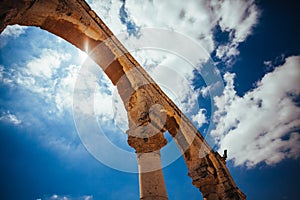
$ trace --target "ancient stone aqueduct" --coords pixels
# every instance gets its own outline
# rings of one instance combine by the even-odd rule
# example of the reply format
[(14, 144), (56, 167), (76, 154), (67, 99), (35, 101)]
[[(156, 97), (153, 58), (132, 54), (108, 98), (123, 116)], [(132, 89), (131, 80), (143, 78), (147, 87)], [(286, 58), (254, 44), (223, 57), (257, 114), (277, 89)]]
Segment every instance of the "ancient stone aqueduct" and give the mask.
[[(139, 168), (140, 198), (145, 200), (158, 199), (168, 199), (161, 166), (160, 150), (167, 142), (162, 133), (169, 131), (182, 153), (188, 168), (188, 174), (191, 178), (193, 185), (200, 190), (204, 198), (208, 200), (233, 199), (245, 199), (246, 197), (235, 184), (226, 166), (225, 159), (211, 149), (203, 137), (179, 109), (151, 78), (123, 46), (103, 22), (84, 0), (1, 0), (0, 9), (0, 33), (4, 30), (6, 26), (15, 24), (40, 27), (64, 39), (87, 53), (104, 71), (116, 87), (127, 111), (129, 123), (128, 138), (128, 144), (136, 150)], [(158, 106), (159, 109), (150, 109)]]

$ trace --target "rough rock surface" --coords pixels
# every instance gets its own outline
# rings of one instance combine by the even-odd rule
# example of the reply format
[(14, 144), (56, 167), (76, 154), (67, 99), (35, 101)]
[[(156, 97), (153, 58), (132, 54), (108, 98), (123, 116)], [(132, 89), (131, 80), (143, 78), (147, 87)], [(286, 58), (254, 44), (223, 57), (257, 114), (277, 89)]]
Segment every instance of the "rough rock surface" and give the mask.
[[(161, 168), (159, 151), (167, 142), (163, 134), (167, 130), (173, 137), (180, 149), (187, 165), (192, 182), (202, 192), (204, 199), (210, 200), (231, 199), (245, 199), (246, 197), (238, 188), (234, 182), (226, 166), (225, 159), (211, 149), (203, 137), (172, 101), (165, 95), (159, 87), (123, 46), (91, 8), (82, 0), (21, 0), (17, 1), (7, 0), (2, 0), (0, 7), (0, 33), (4, 30), (7, 25), (17, 24), (29, 26), (36, 26), (48, 31), (64, 39), (87, 53), (104, 71), (118, 90), (128, 114), (129, 125), (128, 136), (128, 144), (136, 150), (140, 169), (140, 199), (167, 199), (165, 187)], [(148, 167), (153, 164), (154, 168)]]

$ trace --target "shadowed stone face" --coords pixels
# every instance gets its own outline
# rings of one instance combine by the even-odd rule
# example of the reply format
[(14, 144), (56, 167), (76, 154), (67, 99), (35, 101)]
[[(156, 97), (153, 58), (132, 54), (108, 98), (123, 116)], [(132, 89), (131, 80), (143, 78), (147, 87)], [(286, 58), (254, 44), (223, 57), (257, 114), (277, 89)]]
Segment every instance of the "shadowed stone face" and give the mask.
[[(31, 26), (36, 26), (46, 30), (64, 39), (85, 52), (103, 69), (114, 85), (116, 85), (120, 96), (128, 113), (129, 126), (128, 135), (128, 144), (136, 150), (139, 165), (140, 179), (140, 199), (168, 199), (162, 173), (159, 150), (168, 143), (163, 134), (167, 130), (173, 137), (185, 160), (194, 185), (199, 188), (205, 199), (211, 200), (228, 199), (245, 199), (246, 197), (235, 184), (226, 166), (225, 160), (217, 153), (212, 150), (198, 131), (179, 109), (151, 78), (146, 72), (128, 52), (102, 21), (83, 0), (21, 0), (17, 1), (3, 0), (0, 7), (0, 33), (4, 30), (7, 25), (17, 24)], [(179, 17), (185, 17), (184, 10)]]

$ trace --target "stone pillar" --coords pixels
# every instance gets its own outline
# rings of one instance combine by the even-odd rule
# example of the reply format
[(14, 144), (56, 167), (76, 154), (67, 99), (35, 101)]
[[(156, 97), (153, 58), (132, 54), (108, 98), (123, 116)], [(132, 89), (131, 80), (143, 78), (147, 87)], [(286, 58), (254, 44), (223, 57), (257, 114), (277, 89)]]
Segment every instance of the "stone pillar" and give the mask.
[(137, 153), (138, 160), (139, 176), (140, 198), (140, 199), (145, 200), (164, 200), (168, 199), (162, 170), (160, 152), (158, 151), (154, 151), (156, 152), (141, 153)]
[[(168, 199), (162, 170), (161, 161), (160, 150), (163, 146), (167, 144), (167, 141), (164, 137), (162, 132), (156, 129), (149, 123), (149, 124), (133, 129), (129, 129), (127, 132), (128, 136), (128, 144), (136, 150), (137, 157), (138, 161), (139, 177), (140, 197), (141, 200), (164, 200)], [(159, 132), (152, 132), (157, 131)]]

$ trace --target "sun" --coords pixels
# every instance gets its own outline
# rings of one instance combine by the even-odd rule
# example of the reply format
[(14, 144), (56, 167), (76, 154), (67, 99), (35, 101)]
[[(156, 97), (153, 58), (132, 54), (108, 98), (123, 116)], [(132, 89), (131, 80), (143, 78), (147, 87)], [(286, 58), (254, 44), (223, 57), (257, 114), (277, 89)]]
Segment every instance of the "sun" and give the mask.
[(83, 51), (78, 49), (78, 57), (81, 64), (85, 62), (84, 61), (88, 58), (88, 54), (87, 53)]

